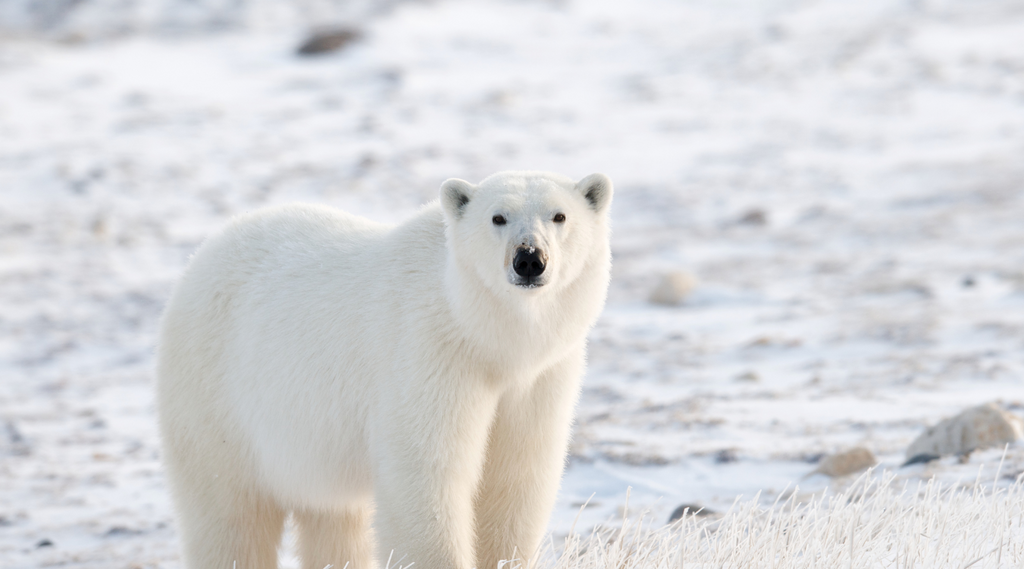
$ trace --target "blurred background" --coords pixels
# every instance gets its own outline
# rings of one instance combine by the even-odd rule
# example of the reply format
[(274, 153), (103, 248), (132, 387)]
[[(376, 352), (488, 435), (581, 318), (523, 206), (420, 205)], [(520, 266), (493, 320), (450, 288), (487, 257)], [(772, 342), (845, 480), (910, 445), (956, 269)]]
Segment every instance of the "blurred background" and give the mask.
[[(599, 170), (615, 180), (613, 278), (607, 309), (591, 336), (589, 368), (563, 488), (550, 525), (556, 537), (567, 532), (584, 503), (578, 531), (620, 515), (630, 486), (630, 509), (648, 509), (659, 524), (681, 503), (723, 512), (738, 495), (765, 499), (842, 488), (867, 465), (877, 463), (904, 478), (1009, 484), (1024, 471), (1024, 450), (1016, 445), (1024, 399), (1024, 6), (1021, 0), (535, 0), (51, 0), (0, 0), (0, 565), (7, 567), (178, 567), (177, 542), (159, 458), (152, 393), (155, 334), (160, 311), (192, 251), (234, 214), (292, 200), (325, 203), (382, 221), (400, 222), (432, 198), (445, 177), (477, 180), (503, 169), (546, 169), (578, 178)], [(982, 403), (1012, 428), (988, 450), (937, 449), (933, 458), (901, 468), (924, 429)]]

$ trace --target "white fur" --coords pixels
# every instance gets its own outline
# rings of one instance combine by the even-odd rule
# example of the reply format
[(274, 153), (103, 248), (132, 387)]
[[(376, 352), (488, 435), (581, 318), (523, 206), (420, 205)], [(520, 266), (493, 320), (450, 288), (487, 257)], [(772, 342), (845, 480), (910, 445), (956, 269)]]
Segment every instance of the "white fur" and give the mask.
[[(178, 515), (188, 569), (262, 569), (276, 566), (276, 551), (285, 515), (293, 511), (299, 527), (299, 550), (305, 568), (370, 568), (389, 559), (423, 568), (495, 569), (500, 559), (530, 557), (540, 541), (558, 487), (585, 358), (585, 336), (603, 306), (610, 270), (607, 219), (612, 190), (608, 177), (596, 173), (577, 183), (556, 174), (511, 171), (490, 176), (478, 186), (459, 180), (446, 181), (439, 200), (402, 225), (387, 227), (323, 206), (296, 205), (266, 209), (239, 217), (200, 248), (175, 291), (163, 318), (159, 356), (159, 409), (166, 464)], [(517, 286), (511, 264), (517, 246), (539, 247), (548, 257), (542, 287)], [(508, 223), (496, 226), (491, 219), (500, 213)]]

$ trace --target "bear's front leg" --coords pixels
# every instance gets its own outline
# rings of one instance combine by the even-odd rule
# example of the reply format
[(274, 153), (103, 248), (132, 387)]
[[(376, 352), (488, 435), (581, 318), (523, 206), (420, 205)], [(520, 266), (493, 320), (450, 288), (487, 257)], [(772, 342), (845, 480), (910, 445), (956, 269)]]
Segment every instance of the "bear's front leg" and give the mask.
[(584, 350), (580, 347), (559, 363), (542, 374), (528, 393), (508, 393), (499, 401), (494, 423), (490, 435), (483, 476), (475, 503), (477, 526), (477, 569), (497, 569), (500, 561), (516, 558), (525, 567), (535, 554), (546, 528), (561, 479), (584, 362)]
[(478, 486), (485, 454), (488, 431), (497, 402), (497, 391), (479, 378), (455, 375), (448, 377), (433, 377), (404, 383), (380, 405), (370, 443), (375, 457), (376, 524), (381, 567), (406, 566), (412, 563), (422, 569), (471, 569), (475, 566), (473, 497)]

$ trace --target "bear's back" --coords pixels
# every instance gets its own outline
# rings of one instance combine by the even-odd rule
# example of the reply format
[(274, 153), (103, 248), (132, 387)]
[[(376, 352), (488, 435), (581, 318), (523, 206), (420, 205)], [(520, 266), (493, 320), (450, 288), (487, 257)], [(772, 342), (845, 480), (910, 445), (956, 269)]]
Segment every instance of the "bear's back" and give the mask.
[(210, 238), (196, 253), (171, 300), (168, 315), (185, 312), (186, 319), (232, 330), (223, 337), (244, 336), (247, 330), (278, 336), (293, 328), (303, 336), (313, 332), (332, 333), (340, 320), (350, 327), (369, 324), (368, 319), (388, 319), (380, 308), (387, 307), (396, 313), (406, 313), (441, 300), (445, 250), (444, 223), (438, 208), (426, 208), (418, 215), (399, 226), (377, 223), (327, 206), (297, 204), (264, 209), (235, 218), (222, 232)]

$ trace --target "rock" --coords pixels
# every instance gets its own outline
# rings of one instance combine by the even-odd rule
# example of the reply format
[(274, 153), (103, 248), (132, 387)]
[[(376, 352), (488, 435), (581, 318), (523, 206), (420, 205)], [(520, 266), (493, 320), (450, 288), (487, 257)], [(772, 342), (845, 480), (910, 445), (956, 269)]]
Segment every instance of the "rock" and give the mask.
[(333, 28), (312, 33), (300, 46), (296, 52), (300, 55), (316, 55), (336, 51), (342, 48), (361, 37), (361, 33), (357, 30), (352, 28)]
[(0, 453), (6, 452), (8, 454), (18, 456), (25, 456), (31, 454), (31, 448), (13, 421), (6, 421), (4, 425), (4, 437), (0, 439)]
[(572, 509), (580, 510), (590, 508), (599, 507), (602, 505), (601, 502), (593, 501), (588, 501), (584, 502), (575, 502), (569, 505)]
[(110, 537), (133, 536), (145, 533), (144, 531), (136, 529), (131, 529), (124, 526), (113, 526), (103, 535), (106, 537)]
[(767, 214), (764, 210), (758, 208), (754, 208), (746, 211), (738, 220), (738, 224), (760, 226), (766, 225), (768, 221)]
[(939, 455), (924, 453), (913, 456), (907, 459), (900, 467), (901, 468), (916, 464), (926, 464), (935, 460), (942, 458)]
[(964, 455), (975, 450), (1001, 446), (1021, 438), (1024, 427), (1024, 422), (1019, 418), (1003, 411), (991, 403), (968, 409), (954, 417), (946, 419), (929, 428), (910, 444), (906, 451), (908, 459), (923, 455), (947, 456), (952, 455)]
[(816, 464), (820, 462), (827, 456), (827, 453), (815, 452), (813, 453), (808, 453), (802, 454), (799, 459), (810, 464)]
[(656, 287), (655, 287), (648, 298), (651, 303), (670, 306), (676, 306), (680, 305), (696, 286), (696, 279), (688, 273), (681, 271), (672, 271), (661, 276)]
[(670, 524), (686, 516), (694, 515), (698, 517), (703, 517), (715, 514), (716, 512), (695, 504), (683, 504), (676, 508), (672, 513), (667, 523)]
[(714, 454), (714, 461), (719, 464), (730, 463), (738, 461), (739, 459), (736, 449), (722, 449)]
[(743, 373), (738, 375), (734, 379), (739, 382), (744, 382), (755, 383), (760, 381), (760, 376), (756, 372), (752, 371), (747, 371)]
[(871, 451), (864, 447), (855, 447), (842, 452), (824, 457), (816, 469), (808, 475), (821, 474), (834, 478), (849, 475), (869, 468), (877, 464), (877, 460)]

